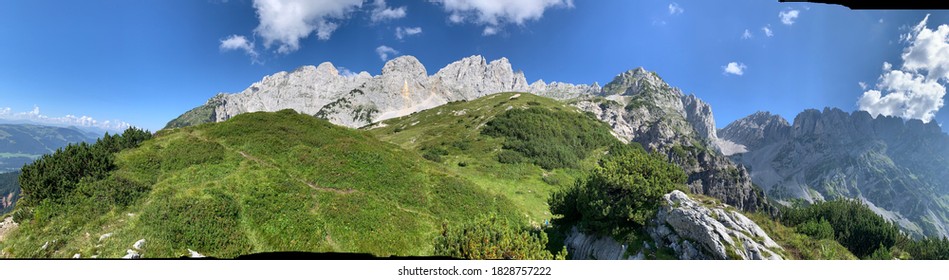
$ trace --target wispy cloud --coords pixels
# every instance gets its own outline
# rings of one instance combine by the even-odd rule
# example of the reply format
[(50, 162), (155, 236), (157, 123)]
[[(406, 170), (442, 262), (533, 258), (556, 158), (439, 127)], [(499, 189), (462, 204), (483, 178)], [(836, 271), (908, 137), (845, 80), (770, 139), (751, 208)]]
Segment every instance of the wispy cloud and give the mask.
[(783, 11), (779, 12), (779, 17), (782, 23), (786, 25), (792, 25), (796, 22), (794, 21), (799, 17), (800, 11), (798, 10), (786, 10), (788, 11)]
[(404, 18), (407, 14), (405, 5), (401, 7), (395, 8), (390, 8), (386, 6), (385, 0), (375, 0), (373, 5), (373, 9), (371, 12), (371, 22), (380, 22), (384, 21), (397, 19)]
[(726, 74), (736, 75), (740, 76), (744, 74), (744, 70), (748, 67), (744, 64), (739, 62), (731, 62), (726, 65), (722, 67), (725, 75)]
[(380, 46), (376, 48), (376, 52), (381, 60), (384, 61), (388, 61), (390, 55), (398, 55), (399, 53), (398, 51), (390, 47), (383, 45)]
[(397, 37), (400, 41), (401, 40), (405, 37), (410, 36), (417, 35), (422, 33), (422, 28), (420, 27), (397, 27), (395, 33), (396, 39)]
[(749, 29), (745, 29), (741, 37), (743, 39), (749, 39), (753, 37), (753, 36)]
[(254, 44), (246, 39), (244, 36), (237, 35), (233, 35), (225, 39), (220, 40), (219, 48), (223, 51), (242, 50), (246, 54), (251, 57), (253, 63), (259, 63), (259, 55), (255, 49)]
[(61, 117), (53, 117), (42, 114), (38, 106), (34, 106), (32, 110), (24, 112), (14, 112), (10, 107), (0, 108), (0, 119), (9, 120), (16, 120), (29, 121), (43, 124), (84, 127), (92, 127), (112, 131), (121, 131), (131, 126), (130, 124), (119, 120), (101, 121), (88, 116), (77, 116), (69, 114)]
[(765, 26), (761, 28), (761, 29), (766, 36), (768, 37), (772, 37), (774, 36), (773, 32), (770, 27), (770, 24), (769, 26)]
[(684, 9), (678, 4), (674, 2), (668, 5), (669, 14), (671, 15), (682, 14), (684, 11)]

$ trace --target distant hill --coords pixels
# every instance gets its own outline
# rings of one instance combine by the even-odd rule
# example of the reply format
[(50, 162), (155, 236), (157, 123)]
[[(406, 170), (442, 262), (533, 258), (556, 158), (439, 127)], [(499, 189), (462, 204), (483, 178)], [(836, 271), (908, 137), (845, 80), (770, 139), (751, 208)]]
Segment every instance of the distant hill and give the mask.
[(16, 171), (25, 164), (31, 162), (40, 156), (54, 151), (71, 143), (93, 141), (99, 137), (76, 128), (69, 128), (29, 124), (0, 124), (0, 172)]

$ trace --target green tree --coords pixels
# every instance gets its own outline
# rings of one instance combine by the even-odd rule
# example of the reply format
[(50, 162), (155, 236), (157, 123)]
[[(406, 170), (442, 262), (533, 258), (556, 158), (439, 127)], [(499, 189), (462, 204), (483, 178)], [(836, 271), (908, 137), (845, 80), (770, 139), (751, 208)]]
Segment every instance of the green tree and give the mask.
[(52, 154), (44, 155), (34, 162), (23, 167), (19, 179), (22, 197), (19, 205), (32, 206), (45, 199), (59, 199), (68, 196), (79, 184), (82, 179), (93, 181), (105, 178), (109, 172), (116, 168), (113, 154), (125, 149), (136, 147), (142, 142), (151, 138), (151, 133), (147, 131), (129, 127), (122, 135), (111, 135), (107, 133), (95, 143), (90, 145), (86, 143), (72, 144), (58, 150)]
[(492, 215), (474, 222), (459, 226), (446, 226), (441, 235), (435, 240), (435, 255), (446, 256), (467, 259), (503, 259), (536, 260), (565, 259), (567, 254), (564, 246), (560, 252), (555, 254), (547, 250), (548, 237), (545, 232), (526, 229), (515, 225), (506, 219), (499, 217)]
[(553, 195), (550, 200), (552, 212), (563, 216), (559, 223), (567, 223), (579, 221), (583, 228), (602, 234), (623, 235), (625, 231), (639, 229), (645, 226), (648, 220), (654, 217), (663, 195), (677, 189), (683, 189), (687, 178), (682, 169), (668, 162), (660, 155), (647, 153), (640, 149), (613, 149), (612, 155), (602, 160), (599, 167), (595, 169), (589, 177), (580, 181), (572, 188)]

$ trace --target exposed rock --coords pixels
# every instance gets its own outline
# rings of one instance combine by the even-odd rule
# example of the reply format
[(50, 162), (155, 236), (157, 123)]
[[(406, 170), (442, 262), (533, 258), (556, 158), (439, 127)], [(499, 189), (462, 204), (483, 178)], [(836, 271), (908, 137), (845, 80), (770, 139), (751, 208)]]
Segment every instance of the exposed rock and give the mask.
[(602, 89), (597, 83), (590, 85), (577, 85), (559, 82), (553, 82), (547, 85), (542, 79), (530, 84), (528, 91), (535, 94), (555, 99), (564, 100), (587, 96), (599, 95)]
[(190, 256), (190, 258), (205, 258), (207, 257), (197, 252), (190, 249), (187, 249)]
[(141, 258), (141, 254), (138, 252), (134, 250), (128, 249), (126, 255), (121, 258), (124, 259), (139, 259)]
[(137, 250), (142, 250), (144, 245), (145, 245), (145, 239), (140, 239), (133, 244), (133, 248)]
[(584, 111), (590, 112), (599, 119), (607, 123), (620, 138), (639, 143), (649, 150), (666, 154), (670, 160), (684, 169), (688, 176), (688, 183), (692, 192), (712, 196), (741, 209), (749, 211), (772, 210), (762, 192), (753, 185), (747, 172), (744, 168), (735, 164), (721, 153), (723, 147), (730, 149), (726, 142), (718, 139), (711, 107), (693, 95), (685, 95), (678, 89), (670, 86), (654, 73), (638, 68), (618, 75), (604, 87), (601, 96), (582, 97), (570, 103)]
[(111, 233), (108, 233), (104, 234), (99, 237), (98, 241), (101, 242), (106, 239), (112, 236), (114, 234), (110, 232)]
[(624, 259), (635, 260), (644, 259), (642, 252), (632, 255), (627, 253), (627, 245), (621, 244), (610, 237), (606, 236), (599, 236), (582, 233), (576, 227), (572, 227), (564, 242), (567, 247), (571, 259), (578, 259), (583, 260), (587, 259), (606, 260), (615, 260)]
[(674, 191), (664, 196), (664, 202), (651, 226), (647, 230), (651, 237), (661, 246), (671, 247), (680, 259), (735, 259), (758, 260), (766, 259), (777, 260), (784, 259), (773, 250), (782, 249), (756, 224), (738, 212), (720, 205), (713, 208), (706, 207), (679, 191)]
[(77, 253), (73, 255), (72, 258), (73, 259), (77, 259), (81, 258), (81, 254), (79, 253)]
[(303, 66), (292, 72), (280, 72), (265, 77), (240, 93), (230, 94), (220, 93), (205, 104), (185, 113), (168, 124), (168, 128), (223, 121), (241, 113), (261, 111), (276, 111), (287, 109), (324, 118), (336, 124), (351, 127), (359, 127), (383, 120), (402, 116), (441, 105), (452, 101), (469, 100), (495, 93), (514, 91), (524, 92), (528, 91), (544, 96), (563, 99), (600, 93), (599, 85), (575, 85), (563, 83), (544, 84), (542, 80), (528, 86), (523, 73), (514, 71), (509, 61), (503, 58), (489, 62), (481, 56), (471, 56), (449, 64), (431, 76), (417, 59), (411, 56), (401, 56), (386, 62), (379, 76), (372, 76), (365, 72), (352, 76), (341, 76), (331, 63), (325, 62), (317, 66)]
[(686, 120), (697, 133), (699, 138), (713, 142), (718, 139), (714, 119), (712, 112), (711, 106), (695, 96), (695, 95), (682, 96), (683, 108), (686, 115)]
[(8, 217), (0, 221), (0, 241), (4, 240), (6, 235), (11, 232), (17, 228), (18, 228), (18, 224), (17, 223), (13, 221), (12, 217)]
[(755, 149), (759, 148), (764, 144), (782, 140), (790, 136), (791, 127), (785, 119), (777, 115), (773, 115), (768, 112), (758, 112), (733, 122), (721, 130), (719, 133), (722, 138), (737, 144), (742, 145), (749, 149)]

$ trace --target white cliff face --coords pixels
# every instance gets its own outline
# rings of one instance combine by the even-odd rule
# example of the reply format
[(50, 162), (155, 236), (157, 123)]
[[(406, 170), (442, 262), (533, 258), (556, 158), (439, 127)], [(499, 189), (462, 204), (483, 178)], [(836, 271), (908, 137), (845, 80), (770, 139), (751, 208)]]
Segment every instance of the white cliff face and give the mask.
[(595, 94), (600, 91), (599, 86), (576, 85), (561, 83), (545, 84), (542, 80), (528, 85), (523, 73), (514, 71), (509, 61), (505, 58), (488, 62), (482, 56), (473, 56), (451, 63), (430, 76), (423, 65), (414, 56), (401, 56), (387, 62), (378, 76), (372, 76), (365, 72), (352, 76), (341, 76), (331, 63), (325, 62), (316, 67), (304, 66), (292, 72), (281, 72), (268, 76), (239, 93), (218, 95), (205, 106), (213, 106), (212, 119), (219, 122), (245, 112), (291, 110), (324, 118), (338, 125), (358, 127), (374, 122), (406, 115), (454, 101), (475, 99), (483, 96), (500, 92), (530, 92), (562, 99)]

